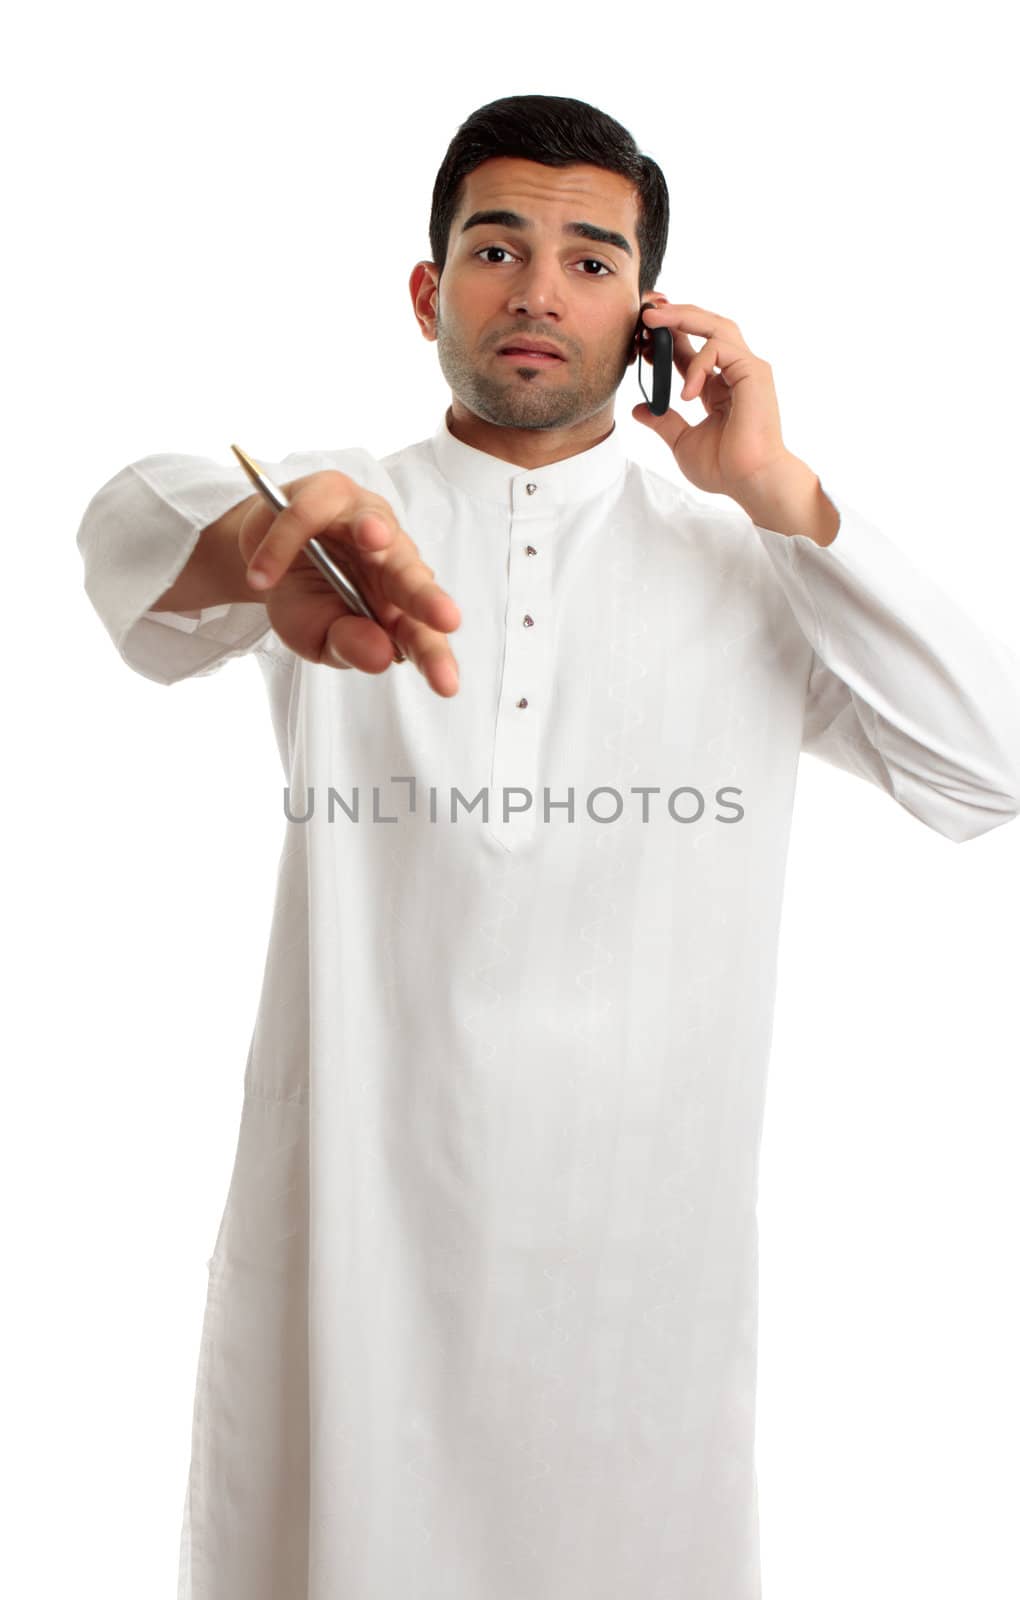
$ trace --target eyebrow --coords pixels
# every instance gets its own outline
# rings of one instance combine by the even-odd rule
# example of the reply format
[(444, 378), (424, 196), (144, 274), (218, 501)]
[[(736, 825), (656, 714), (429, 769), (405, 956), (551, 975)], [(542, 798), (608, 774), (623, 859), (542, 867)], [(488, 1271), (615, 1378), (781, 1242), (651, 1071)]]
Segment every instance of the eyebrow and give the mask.
[[(510, 210), (489, 209), (474, 212), (465, 222), (459, 232), (464, 233), (470, 228), (483, 225), (496, 225), (514, 230), (527, 231), (534, 227), (532, 220)], [(588, 222), (578, 221), (563, 224), (563, 232), (582, 237), (602, 244), (616, 247), (632, 257), (633, 253), (630, 243), (623, 235)]]

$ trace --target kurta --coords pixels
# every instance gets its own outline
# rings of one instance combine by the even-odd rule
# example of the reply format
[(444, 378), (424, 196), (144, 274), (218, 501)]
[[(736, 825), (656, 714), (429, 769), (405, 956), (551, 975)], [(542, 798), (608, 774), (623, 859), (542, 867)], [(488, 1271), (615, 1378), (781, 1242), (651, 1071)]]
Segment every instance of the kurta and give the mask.
[(78, 535), (88, 595), (127, 665), (160, 684), (210, 673), (236, 655), (258, 661), (281, 760), (282, 849), (264, 981), (246, 1063), (235, 1164), (209, 1266), (181, 1547), (180, 1600), (759, 1600), (755, 1437), (758, 1280), (757, 1185), (784, 873), (799, 754), (804, 750), (866, 780), (947, 840), (970, 840), (1017, 815), (1020, 730), (1018, 661), (825, 482), (841, 523), (831, 546), (757, 526), (728, 498), (708, 506), (684, 486), (626, 458), (619, 427), (591, 450), (535, 470), (507, 463), (454, 439), (444, 418), (433, 436), (380, 460), (360, 449), (299, 452), (265, 466), (278, 483), (331, 466), (384, 496), (461, 612), (458, 695), (441, 699), (409, 662), (375, 676), (298, 659), (272, 632), (261, 601), (174, 615), (149, 610), (182, 568), (204, 527), (252, 490), (233, 461), (155, 454), (124, 467), (90, 501)]

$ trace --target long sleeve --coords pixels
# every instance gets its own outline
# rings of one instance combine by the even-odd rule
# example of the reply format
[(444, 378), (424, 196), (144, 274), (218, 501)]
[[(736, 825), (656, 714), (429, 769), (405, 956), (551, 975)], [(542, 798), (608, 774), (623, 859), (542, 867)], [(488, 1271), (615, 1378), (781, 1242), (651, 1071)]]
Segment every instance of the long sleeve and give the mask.
[[(185, 567), (203, 529), (251, 493), (251, 486), (239, 465), (191, 455), (154, 454), (127, 465), (99, 489), (87, 506), (76, 539), (84, 564), (84, 589), (122, 658), (135, 672), (165, 685), (218, 670), (228, 659), (267, 647), (273, 636), (265, 606), (261, 601), (231, 603), (188, 612), (153, 611), (152, 607)], [(360, 449), (293, 452), (278, 462), (261, 462), (277, 483), (328, 468), (343, 471), (365, 487), (389, 497), (389, 477), (368, 452)]]
[(754, 525), (799, 625), (814, 650), (804, 717), (803, 750), (881, 787), (917, 819), (954, 842), (965, 842), (1014, 818), (1020, 810), (1020, 662), (1000, 641), (990, 636), (874, 526), (826, 487), (825, 493), (840, 515), (840, 530), (829, 546)]

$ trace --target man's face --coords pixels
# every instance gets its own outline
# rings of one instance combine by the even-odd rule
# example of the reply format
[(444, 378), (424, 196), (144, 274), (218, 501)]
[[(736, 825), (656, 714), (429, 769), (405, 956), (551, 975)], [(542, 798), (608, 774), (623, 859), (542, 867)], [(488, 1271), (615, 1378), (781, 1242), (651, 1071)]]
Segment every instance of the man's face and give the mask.
[[(446, 264), (432, 301), (440, 366), (452, 391), (479, 419), (515, 429), (563, 429), (596, 415), (609, 404), (632, 358), (634, 331), (640, 309), (636, 193), (622, 176), (588, 164), (556, 169), (523, 159), (499, 157), (486, 161), (466, 177), (463, 198), (451, 227)], [(551, 342), (564, 359), (541, 362), (525, 354), (502, 355), (501, 347), (530, 337)], [(569, 232), (565, 224), (588, 223), (622, 237), (630, 247)], [(526, 221), (521, 226), (502, 221), (472, 223), (477, 212), (515, 212)]]

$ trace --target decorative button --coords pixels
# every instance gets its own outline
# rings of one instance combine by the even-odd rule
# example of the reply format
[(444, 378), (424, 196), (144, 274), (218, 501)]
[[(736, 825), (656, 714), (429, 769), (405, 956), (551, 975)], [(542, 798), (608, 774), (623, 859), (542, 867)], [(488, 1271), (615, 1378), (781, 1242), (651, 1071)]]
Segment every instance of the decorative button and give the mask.
[(523, 621), (523, 625), (526, 627), (530, 627), (534, 625), (534, 619), (529, 614), (525, 614)]
[(523, 698), (517, 702), (517, 708), (525, 708), (528, 706), (528, 702), (526, 698)]
[(535, 547), (529, 544), (526, 547), (526, 554), (529, 556), (534, 556), (537, 552)]
[(538, 485), (534, 483), (530, 483), (526, 485), (526, 491), (529, 496), (537, 492)]

